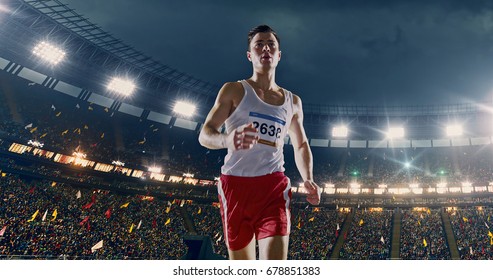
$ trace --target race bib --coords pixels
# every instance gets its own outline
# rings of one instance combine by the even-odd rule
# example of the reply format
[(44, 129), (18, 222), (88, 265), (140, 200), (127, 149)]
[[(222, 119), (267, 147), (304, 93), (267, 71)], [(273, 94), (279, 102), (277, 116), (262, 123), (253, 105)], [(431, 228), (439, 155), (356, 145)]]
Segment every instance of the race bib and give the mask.
[(278, 142), (283, 134), (283, 130), (285, 129), (286, 121), (272, 116), (254, 112), (249, 112), (249, 120), (259, 132), (259, 138), (258, 143), (263, 144), (274, 147), (276, 147)]

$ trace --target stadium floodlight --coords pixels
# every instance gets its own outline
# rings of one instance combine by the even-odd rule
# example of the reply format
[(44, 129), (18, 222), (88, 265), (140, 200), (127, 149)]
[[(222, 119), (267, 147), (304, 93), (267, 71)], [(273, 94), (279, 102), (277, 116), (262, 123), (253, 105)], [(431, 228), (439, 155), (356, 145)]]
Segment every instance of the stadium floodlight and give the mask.
[(111, 80), (107, 86), (108, 91), (112, 91), (124, 96), (128, 96), (132, 94), (134, 92), (135, 88), (135, 83), (134, 83), (130, 80), (115, 77), (111, 79)]
[(461, 136), (463, 133), (463, 129), (461, 125), (448, 125), (446, 128), (446, 132), (447, 136), (452, 137), (457, 136)]
[(74, 152), (72, 155), (79, 159), (83, 159), (86, 158), (87, 155), (83, 153), (79, 152)]
[(0, 12), (9, 12), (9, 9), (4, 5), (0, 3)]
[(411, 188), (411, 192), (414, 194), (423, 194), (423, 188)]
[(332, 183), (326, 183), (325, 185), (324, 192), (328, 194), (335, 194), (335, 185)]
[(349, 192), (353, 194), (359, 194), (361, 191), (361, 185), (357, 183), (351, 183), (350, 186)]
[(332, 132), (332, 136), (335, 137), (339, 137), (344, 138), (348, 136), (348, 130), (347, 126), (342, 125), (340, 126), (333, 127)]
[(160, 173), (162, 169), (161, 168), (161, 167), (154, 166), (152, 167), (148, 167), (148, 171), (154, 173)]
[(405, 162), (404, 165), (404, 167), (408, 169), (409, 167), (410, 169), (411, 165), (409, 162)]
[(410, 185), (409, 183), (409, 187), (412, 189), (415, 189), (419, 187), (419, 184), (415, 183), (411, 183)]
[(386, 189), (388, 186), (385, 184), (380, 184), (379, 183), (378, 188)]
[(113, 164), (117, 166), (124, 166), (125, 164), (125, 163), (118, 160), (114, 161), (112, 161), (112, 165)]
[(473, 190), (472, 183), (468, 182), (462, 182), (462, 192), (465, 193), (471, 193)]
[(44, 144), (36, 140), (29, 140), (28, 143), (28, 145), (30, 145), (34, 147), (41, 148), (45, 145)]
[(194, 174), (190, 173), (185, 173), (184, 172), (183, 177), (188, 178), (194, 178)]
[(173, 111), (179, 114), (189, 117), (193, 116), (195, 112), (196, 108), (196, 106), (190, 103), (181, 101), (177, 101), (174, 106)]
[(51, 64), (55, 65), (59, 63), (65, 56), (65, 52), (59, 48), (44, 41), (42, 41), (42, 42), (36, 45), (33, 50), (33, 54), (50, 63)]
[(405, 134), (404, 132), (404, 128), (402, 127), (390, 127), (387, 133), (387, 138), (390, 139), (403, 138)]

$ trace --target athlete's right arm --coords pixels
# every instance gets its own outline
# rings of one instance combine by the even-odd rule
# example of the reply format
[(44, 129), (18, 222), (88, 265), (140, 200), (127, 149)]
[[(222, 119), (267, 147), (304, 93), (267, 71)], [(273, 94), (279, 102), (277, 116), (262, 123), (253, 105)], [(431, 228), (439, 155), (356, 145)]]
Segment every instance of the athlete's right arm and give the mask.
[(230, 115), (235, 107), (239, 104), (243, 96), (243, 86), (239, 83), (226, 83), (220, 90), (216, 99), (213, 107), (210, 111), (199, 134), (199, 143), (203, 146), (209, 149), (219, 149), (228, 148), (237, 150), (238, 149), (250, 149), (257, 141), (256, 130), (252, 124), (237, 129), (228, 135), (220, 132), (219, 130), (226, 120)]

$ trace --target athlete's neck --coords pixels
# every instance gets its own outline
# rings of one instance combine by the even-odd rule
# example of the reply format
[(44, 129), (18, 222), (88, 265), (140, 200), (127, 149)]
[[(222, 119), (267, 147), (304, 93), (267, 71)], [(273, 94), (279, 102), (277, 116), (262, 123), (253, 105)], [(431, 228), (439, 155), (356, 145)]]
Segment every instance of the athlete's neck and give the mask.
[(255, 86), (260, 89), (268, 91), (269, 90), (276, 91), (279, 87), (275, 81), (275, 72), (270, 72), (264, 73), (254, 72), (252, 76), (249, 80), (254, 83)]

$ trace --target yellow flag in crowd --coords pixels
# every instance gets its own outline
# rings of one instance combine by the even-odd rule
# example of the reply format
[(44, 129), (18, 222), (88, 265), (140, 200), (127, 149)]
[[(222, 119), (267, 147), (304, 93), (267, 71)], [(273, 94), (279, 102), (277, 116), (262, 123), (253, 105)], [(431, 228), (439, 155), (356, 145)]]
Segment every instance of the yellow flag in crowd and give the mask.
[(427, 247), (427, 243), (426, 239), (423, 238), (423, 243), (424, 247)]
[(168, 225), (171, 221), (169, 217), (165, 223), (165, 225)]
[(313, 222), (314, 221), (314, 217), (312, 217), (308, 220), (311, 222)]
[(68, 133), (68, 129), (64, 131), (63, 130), (62, 135), (64, 135)]
[(197, 214), (201, 214), (201, 210), (202, 211), (200, 206), (197, 213)]
[(61, 114), (61, 112), (58, 112), (56, 115), (56, 117), (59, 117)]
[(104, 138), (105, 133), (102, 133), (100, 137), (100, 138)]
[(3, 176), (1, 177), (6, 177), (7, 174), (5, 173), (0, 174)]
[(361, 226), (365, 223), (364, 222), (362, 218), (359, 222), (359, 226)]
[(165, 211), (167, 213), (169, 213), (171, 209), (170, 206), (168, 206)]
[(48, 133), (44, 133), (44, 134), (40, 136), (40, 138), (44, 138)]
[(129, 233), (132, 233), (134, 226), (134, 224), (132, 223), (129, 229)]
[(31, 133), (35, 132), (36, 130), (37, 132), (37, 127), (35, 127), (31, 129), (30, 132)]
[(53, 212), (51, 221), (54, 221), (57, 217), (57, 210), (56, 208)]
[(34, 220), (38, 214), (39, 212), (39, 210), (35, 210), (37, 211), (32, 215), (32, 218), (27, 221), (30, 222), (34, 221)]
[(53, 187), (55, 187), (57, 183), (54, 181), (51, 183), (52, 188)]
[(421, 224), (419, 220), (418, 221), (418, 225), (421, 226)]
[(429, 214), (431, 214), (431, 212), (429, 208), (427, 210), (428, 215)]
[(493, 237), (493, 233), (492, 235), (491, 231), (488, 231), (488, 235), (489, 237)]
[(129, 203), (129, 202), (126, 203), (120, 206), (120, 208), (124, 208), (128, 207)]
[(465, 217), (463, 217), (463, 221), (466, 222), (468, 222), (468, 219)]

